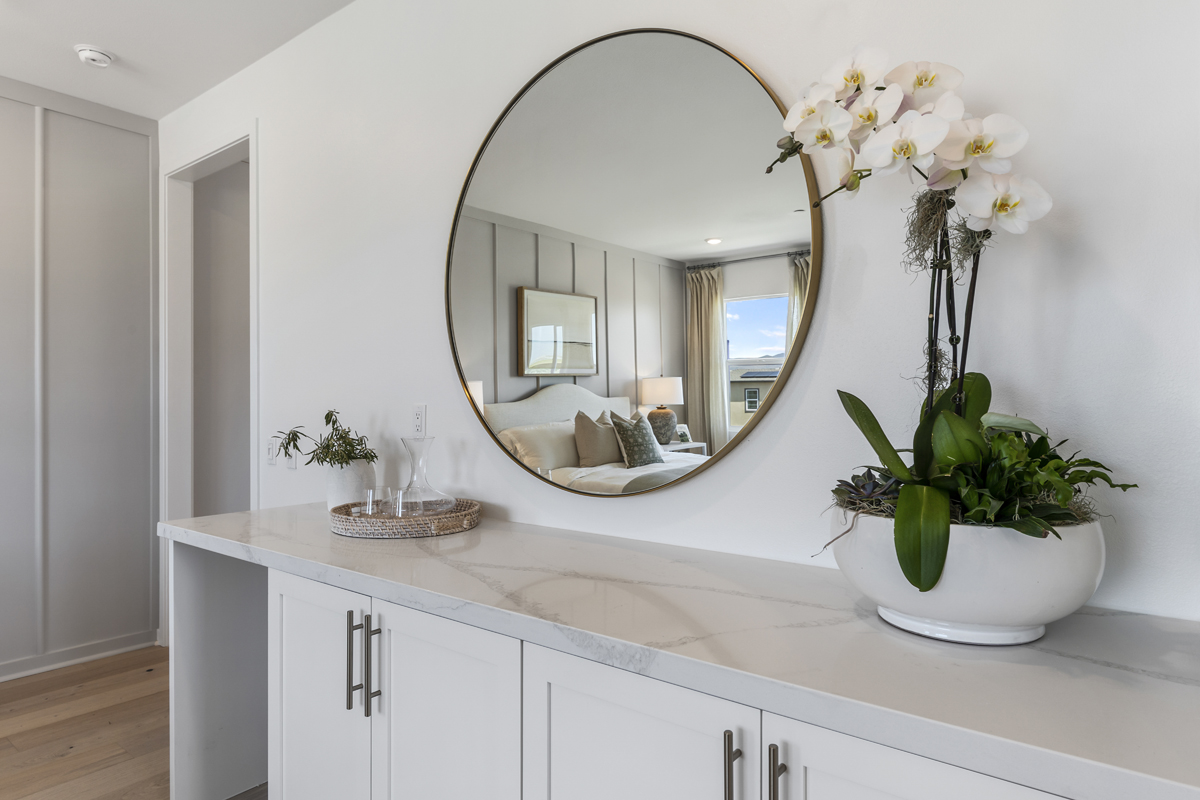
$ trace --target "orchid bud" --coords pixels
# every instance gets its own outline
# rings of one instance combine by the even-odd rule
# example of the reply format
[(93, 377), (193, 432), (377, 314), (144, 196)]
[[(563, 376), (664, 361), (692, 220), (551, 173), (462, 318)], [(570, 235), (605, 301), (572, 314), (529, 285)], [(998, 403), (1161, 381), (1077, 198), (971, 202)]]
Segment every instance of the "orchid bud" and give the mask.
[(845, 184), (847, 191), (853, 192), (859, 189), (861, 180), (859, 174), (856, 172), (851, 172), (847, 178)]

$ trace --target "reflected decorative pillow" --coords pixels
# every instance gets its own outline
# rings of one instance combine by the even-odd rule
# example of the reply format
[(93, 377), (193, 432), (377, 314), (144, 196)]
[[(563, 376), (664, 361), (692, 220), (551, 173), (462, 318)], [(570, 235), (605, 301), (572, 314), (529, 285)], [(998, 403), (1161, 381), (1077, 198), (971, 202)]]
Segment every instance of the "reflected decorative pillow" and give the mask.
[(588, 415), (581, 411), (577, 413), (574, 425), (574, 432), (580, 467), (594, 467), (623, 461), (622, 453), (608, 410), (600, 414), (596, 420), (592, 420)]
[(520, 426), (506, 429), (497, 434), (500, 440), (522, 463), (532, 468), (554, 469), (579, 466), (579, 457), (575, 443), (575, 426), (569, 421)]
[(647, 418), (636, 413), (632, 419), (626, 419), (616, 414), (612, 414), (612, 421), (621, 449), (622, 455), (627, 467), (632, 468), (654, 463), (664, 463), (661, 447)]

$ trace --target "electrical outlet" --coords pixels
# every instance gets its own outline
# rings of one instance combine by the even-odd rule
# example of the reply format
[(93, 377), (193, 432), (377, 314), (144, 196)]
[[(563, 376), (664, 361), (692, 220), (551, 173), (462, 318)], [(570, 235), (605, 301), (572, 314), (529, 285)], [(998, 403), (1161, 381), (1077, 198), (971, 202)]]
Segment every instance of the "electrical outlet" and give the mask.
[(272, 466), (276, 464), (276, 446), (274, 440), (268, 440), (267, 445), (267, 464)]
[(427, 424), (427, 406), (424, 404), (415, 404), (414, 409), (413, 427), (415, 438), (422, 438), (426, 436)]
[(286, 460), (287, 468), (293, 470), (297, 469), (297, 456), (294, 454), (287, 456)]

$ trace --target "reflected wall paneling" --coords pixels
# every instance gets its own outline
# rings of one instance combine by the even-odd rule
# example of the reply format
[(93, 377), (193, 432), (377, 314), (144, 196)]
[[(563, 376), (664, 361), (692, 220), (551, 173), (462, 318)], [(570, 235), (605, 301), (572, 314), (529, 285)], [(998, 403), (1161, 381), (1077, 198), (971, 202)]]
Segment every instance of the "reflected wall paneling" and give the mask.
[(0, 99), (0, 210), (6, 221), (0, 228), (0, 364), (0, 411), (9, 422), (0, 443), (0, 492), (6, 516), (0, 558), (0, 680), (153, 642), (157, 625), (154, 568), (155, 478), (153, 180), (156, 123), (16, 83), (4, 82), (0, 90), (44, 105)]
[(600, 396), (609, 396), (608, 381), (607, 312), (605, 255), (604, 251), (577, 243), (574, 250), (575, 256), (575, 293), (597, 296), (597, 350), (598, 374), (594, 376), (580, 376), (575, 379), (576, 384)]
[(496, 386), (495, 349), (492, 344), (494, 335), (494, 263), (495, 225), (464, 216), (460, 221), (454, 252), (454, 259), (462, 258), (464, 262), (493, 265), (488, 277), (481, 279), (466, 270), (452, 271), (450, 292), (456, 349), (462, 370), (472, 380), (482, 381), (484, 403), (495, 402)]
[[(518, 377), (518, 354), (520, 345), (515, 328), (517, 289), (522, 286), (537, 286), (537, 237), (534, 233), (502, 225), (495, 225), (495, 293), (496, 323), (495, 336), (497, 375), (497, 402), (504, 402), (525, 398), (537, 390), (537, 377)], [(465, 270), (474, 274), (487, 274), (485, 269), (481, 271)], [(468, 373), (468, 380), (478, 380)]]
[[(483, 380), (485, 402), (510, 402), (528, 397), (541, 387), (554, 383), (574, 382), (601, 396), (628, 396), (637, 405), (638, 378), (665, 375), (682, 376), (685, 359), (685, 286), (682, 264), (509, 217), (468, 207), (460, 217), (450, 278), (453, 316), (459, 361), (467, 381)], [(597, 341), (599, 373), (592, 377), (517, 378), (516, 289), (522, 286), (597, 297)]]

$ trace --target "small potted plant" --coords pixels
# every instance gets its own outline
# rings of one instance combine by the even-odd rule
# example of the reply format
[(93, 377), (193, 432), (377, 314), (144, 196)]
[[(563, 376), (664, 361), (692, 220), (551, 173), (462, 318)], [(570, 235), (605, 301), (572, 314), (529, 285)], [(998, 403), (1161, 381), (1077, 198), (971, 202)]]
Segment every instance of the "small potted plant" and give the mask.
[[(887, 54), (861, 47), (829, 69), (787, 113), (779, 155), (766, 171), (792, 158), (824, 153), (834, 158), (839, 184), (814, 202), (814, 207), (838, 193), (852, 198), (869, 178), (901, 172), (923, 182), (908, 217), (904, 264), (908, 271), (929, 273), (929, 302), (924, 350), (923, 401), (908, 463), (890, 442), (867, 405), (850, 393), (839, 392), (844, 408), (867, 439), (881, 463), (835, 487), (834, 555), (850, 582), (879, 605), (879, 615), (894, 625), (923, 635), (982, 644), (1014, 644), (1039, 638), (1046, 623), (1074, 612), (1094, 594), (1104, 569), (1104, 542), (1096, 514), (1083, 489), (1098, 482), (1126, 490), (1134, 485), (1114, 483), (1103, 464), (1075, 455), (1063, 456), (1042, 429), (1027, 419), (990, 412), (991, 385), (984, 375), (965, 371), (981, 256), (997, 231), (1020, 235), (1052, 208), (1052, 199), (1033, 179), (1011, 172), (1011, 159), (1029, 140), (1027, 129), (1005, 113), (973, 118), (956, 92), (964, 77), (955, 67), (935, 62), (907, 62), (887, 72)], [(960, 279), (968, 284), (961, 336), (954, 288)]]
[[(286, 432), (280, 431), (272, 438), (279, 441), (278, 452), (286, 458), (296, 454), (309, 456), (307, 464), (317, 463), (326, 467), (327, 479), (327, 503), (329, 509), (347, 503), (365, 500), (367, 490), (376, 487), (374, 463), (378, 457), (375, 451), (367, 446), (367, 438), (341, 425), (335, 409), (325, 414), (325, 425), (330, 428), (329, 433), (315, 440), (298, 426)], [(302, 438), (316, 445), (306, 454), (301, 448)]]

